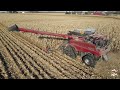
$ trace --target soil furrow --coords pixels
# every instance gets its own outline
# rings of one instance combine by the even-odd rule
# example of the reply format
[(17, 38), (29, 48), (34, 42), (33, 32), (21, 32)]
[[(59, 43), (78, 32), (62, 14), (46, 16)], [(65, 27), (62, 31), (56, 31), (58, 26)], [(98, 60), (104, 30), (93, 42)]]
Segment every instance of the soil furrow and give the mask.
[[(35, 56), (35, 57), (40, 57), (39, 59), (41, 58), (41, 59), (43, 59), (43, 62), (42, 63), (44, 62), (43, 66), (45, 66), (45, 67), (49, 67), (51, 70), (49, 72), (52, 71), (51, 75), (52, 75), (53, 78), (55, 77), (57, 78), (58, 76), (61, 77), (62, 76), (62, 74), (60, 74), (60, 72), (59, 73), (60, 75), (57, 75), (58, 74), (58, 71), (56, 71), (57, 69), (56, 68), (53, 68), (53, 66), (48, 63), (48, 62), (45, 62), (45, 60), (33, 52), (33, 51), (31, 51), (28, 47), (24, 46), (24, 44), (21, 43), (22, 47), (26, 49), (29, 50), (30, 53), (31, 53), (31, 55), (34, 55), (34, 54), (38, 56)], [(53, 72), (57, 74), (52, 74)], [(44, 64), (47, 64), (47, 65), (44, 65)], [(39, 61), (41, 61), (40, 59)], [(48, 72), (48, 70), (47, 71)], [(38, 61), (38, 60), (37, 60)], [(47, 68), (48, 69), (48, 68)], [(52, 68), (53, 68), (53, 69)], [(57, 77), (56, 76), (57, 76)], [(62, 78), (63, 78), (63, 77)]]
[[(19, 55), (22, 59), (24, 64), (25, 62), (26, 66), (27, 64), (29, 68), (32, 69), (32, 72), (35, 72), (39, 78), (43, 78), (38, 74), (39, 70), (37, 69), (38, 67), (36, 69), (36, 66), (35, 68), (36, 64), (32, 64), (33, 62), (30, 57), (30, 55), (28, 55), (23, 51), (26, 51), (21, 48), (22, 47), (17, 46), (19, 45), (15, 43), (14, 40), (10, 40), (14, 42), (12, 45), (16, 47), (17, 49), (16, 53), (17, 51)], [(36, 70), (38, 71), (36, 73), (35, 69)], [(28, 58), (28, 56), (29, 56), (29, 57)], [(31, 71), (31, 70), (30, 69), (30, 71)], [(36, 76), (36, 75), (35, 74), (35, 76)]]
[(5, 69), (7, 69), (3, 60), (5, 59), (3, 57), (0, 51), (0, 79), (8, 79), (8, 73), (7, 75), (8, 71), (7, 73), (8, 70)]
[[(21, 75), (22, 74), (22, 75), (25, 75), (27, 78), (31, 78), (32, 77), (31, 75), (30, 76), (28, 70), (25, 68), (24, 64), (21, 62), (21, 60), (18, 58), (18, 56), (17, 56), (17, 52), (14, 52), (14, 49), (11, 46), (9, 42), (6, 42), (7, 40), (5, 39), (5, 37), (3, 37), (4, 39), (1, 40), (4, 44), (10, 54), (14, 60), (13, 60), (14, 62), (13, 64), (16, 64), (18, 67), (19, 68), (20, 72), (18, 73), (18, 76), (20, 74)], [(18, 70), (14, 68), (15, 70)], [(15, 75), (16, 77), (17, 75)], [(3, 40), (3, 41), (2, 40)], [(5, 43), (6, 42), (6, 43)]]
[(21, 72), (19, 68), (15, 62), (14, 59), (11, 54), (10, 50), (9, 50), (7, 45), (5, 43), (2, 37), (0, 39), (2, 43), (0, 44), (3, 45), (2, 51), (3, 57), (6, 59), (4, 60), (3, 61), (6, 67), (7, 68), (5, 68), (8, 75), (8, 78), (12, 79), (17, 77), (14, 76), (16, 76), (20, 78), (24, 78), (22, 79), (26, 78), (21, 74)]

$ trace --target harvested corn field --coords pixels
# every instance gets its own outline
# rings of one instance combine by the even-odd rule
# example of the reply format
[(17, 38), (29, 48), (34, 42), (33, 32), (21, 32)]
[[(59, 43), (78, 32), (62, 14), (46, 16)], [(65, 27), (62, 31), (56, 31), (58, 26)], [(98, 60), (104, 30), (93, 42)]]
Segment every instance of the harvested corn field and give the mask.
[[(89, 17), (77, 16), (76, 16), (60, 14), (0, 14), (0, 67), (0, 78), (3, 79), (92, 79), (113, 78), (119, 78), (120, 72), (119, 74), (120, 67), (119, 66), (120, 62), (120, 58), (118, 58), (120, 45), (119, 35), (120, 21), (116, 19), (110, 18)], [(89, 27), (93, 27), (97, 29), (97, 33), (103, 34), (108, 36), (112, 41), (111, 45), (112, 49), (112, 52), (110, 52), (110, 57), (111, 55), (110, 61), (106, 62), (102, 61), (98, 62), (95, 68), (91, 68), (84, 65), (79, 58), (79, 56), (77, 59), (73, 59), (67, 56), (55, 48), (58, 45), (62, 43), (62, 40), (58, 40), (54, 39), (50, 40), (45, 38), (41, 39), (40, 40), (39, 35), (31, 34), (33, 33), (14, 32), (10, 32), (7, 30), (9, 26), (14, 25), (12, 24), (16, 24), (20, 26), (25, 28), (51, 32), (65, 34), (70, 30), (73, 30), (77, 28), (81, 28), (83, 29)], [(44, 49), (48, 46), (51, 48), (56, 49), (52, 52), (48, 53)], [(111, 76), (111, 71), (114, 70), (112, 69), (117, 70), (117, 75)]]

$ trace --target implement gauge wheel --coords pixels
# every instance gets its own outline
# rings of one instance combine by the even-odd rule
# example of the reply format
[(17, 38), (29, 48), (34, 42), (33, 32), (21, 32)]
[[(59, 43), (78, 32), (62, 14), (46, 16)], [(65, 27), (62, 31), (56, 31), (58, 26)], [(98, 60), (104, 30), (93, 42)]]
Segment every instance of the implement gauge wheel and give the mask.
[(92, 56), (88, 54), (82, 57), (83, 64), (84, 62), (87, 66), (94, 67), (95, 67), (96, 62)]
[(64, 46), (63, 53), (70, 57), (74, 59), (77, 57), (76, 51), (75, 51), (74, 47), (73, 47), (69, 45), (68, 44), (65, 48)]

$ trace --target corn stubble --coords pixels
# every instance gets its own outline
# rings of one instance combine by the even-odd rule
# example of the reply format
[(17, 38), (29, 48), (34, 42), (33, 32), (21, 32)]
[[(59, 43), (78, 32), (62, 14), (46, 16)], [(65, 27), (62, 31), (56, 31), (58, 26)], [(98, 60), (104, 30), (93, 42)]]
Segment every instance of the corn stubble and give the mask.
[[(35, 14), (31, 15), (27, 14), (8, 14), (4, 15), (0, 15), (1, 19), (0, 30), (1, 34), (0, 34), (2, 46), (8, 48), (4, 50), (1, 50), (1, 53), (3, 53), (3, 55), (9, 56), (10, 60), (9, 61), (7, 57), (6, 60), (8, 67), (8, 73), (10, 73), (11, 77), (14, 78), (65, 78), (102, 78), (100, 77), (92, 77), (91, 70), (90, 68), (86, 67), (83, 65), (78, 61), (73, 60), (67, 56), (58, 51), (57, 46), (61, 44), (62, 44), (63, 40), (50, 39), (44, 38), (39, 38), (44, 36), (46, 37), (52, 37), (50, 36), (43, 35), (43, 36), (37, 35), (30, 33), (16, 32), (12, 33), (7, 31), (5, 27), (2, 25), (9, 26), (10, 26), (14, 24), (18, 24), (19, 27), (33, 29), (41, 31), (45, 31), (50, 32), (62, 34), (67, 34), (68, 31), (76, 29), (85, 29), (91, 27), (96, 29), (96, 33), (106, 35), (111, 40), (111, 44), (110, 44), (112, 51), (116, 51), (116, 52), (120, 50), (120, 30), (120, 21), (115, 19), (107, 18), (97, 18), (87, 17), (73, 16), (58, 15), (60, 16), (54, 15), (50, 15)], [(9, 74), (8, 76), (6, 71), (5, 73), (5, 68), (1, 68), (2, 73), (1, 76), (5, 75), (4, 78), (9, 78)], [(46, 47), (49, 47), (54, 50), (54, 51), (50, 53), (51, 54), (44, 52), (46, 51)], [(5, 37), (5, 41), (1, 39)], [(0, 67), (4, 66), (0, 63)], [(8, 52), (9, 50), (11, 53), (10, 55)], [(15, 72), (16, 70), (17, 68), (17, 72)], [(19, 51), (19, 53), (16, 52)], [(17, 55), (12, 55), (15, 54)], [(12, 66), (14, 67), (9, 67)], [(9, 70), (11, 69), (12, 71)]]

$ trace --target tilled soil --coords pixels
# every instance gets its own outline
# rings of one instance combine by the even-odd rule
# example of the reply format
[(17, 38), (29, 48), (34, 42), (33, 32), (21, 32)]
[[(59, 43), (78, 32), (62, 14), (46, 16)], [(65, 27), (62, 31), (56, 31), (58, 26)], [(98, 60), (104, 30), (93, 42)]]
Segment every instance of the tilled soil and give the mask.
[(0, 14), (1, 18), (0, 25), (0, 79), (93, 79), (120, 78), (120, 59), (119, 57), (120, 53), (116, 52), (110, 52), (108, 56), (109, 56), (110, 60), (108, 61), (104, 61), (102, 60), (98, 61), (94, 69), (86, 66), (82, 63), (79, 57), (75, 60), (63, 54), (58, 50), (56, 50), (50, 53), (46, 53), (45, 48), (47, 44), (46, 42), (50, 43), (53, 50), (55, 46), (61, 44), (62, 41), (41, 39), (40, 40), (39, 35), (32, 34), (30, 33), (14, 32), (10, 32), (6, 29), (10, 26), (14, 24), (16, 24), (20, 27), (33, 29), (43, 31), (65, 34), (70, 30), (73, 30), (77, 28), (85, 29), (83, 28), (94, 27), (101, 34), (108, 34), (113, 35), (109, 33), (106, 32), (115, 32), (114, 36), (118, 42), (115, 46), (113, 45), (115, 47), (119, 48), (119, 21), (116, 17), (114, 19), (110, 17), (103, 17), (101, 16), (93, 17), (74, 15), (67, 15), (41, 14)]

